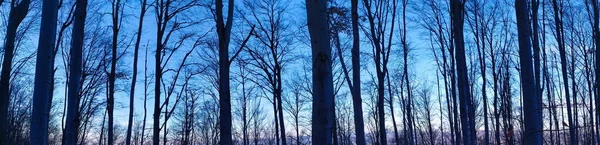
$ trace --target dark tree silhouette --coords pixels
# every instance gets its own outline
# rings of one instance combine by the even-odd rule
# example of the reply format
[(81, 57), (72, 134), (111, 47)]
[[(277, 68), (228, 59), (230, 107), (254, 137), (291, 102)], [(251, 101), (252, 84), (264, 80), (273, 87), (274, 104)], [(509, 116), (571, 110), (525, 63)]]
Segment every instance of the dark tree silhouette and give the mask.
[(523, 112), (527, 115), (524, 115), (525, 134), (524, 135), (524, 144), (537, 145), (543, 144), (543, 130), (542, 117), (541, 98), (538, 98), (536, 84), (534, 78), (531, 49), (531, 40), (530, 42), (531, 32), (527, 5), (526, 1), (515, 0), (515, 7), (517, 20), (518, 32), (520, 67), (521, 68), (520, 77), (522, 83), (523, 99)]
[(65, 133), (63, 133), (63, 140), (65, 145), (74, 145), (78, 144), (77, 140), (79, 135), (78, 130), (80, 124), (79, 107), (80, 98), (79, 98), (81, 87), (80, 81), (81, 77), (82, 63), (82, 55), (85, 26), (85, 21), (87, 13), (87, 8), (88, 0), (77, 0), (76, 5), (74, 16), (74, 23), (72, 32), (69, 68), (68, 98), (67, 113), (66, 125), (65, 129)]
[(43, 2), (42, 11), (42, 23), (40, 30), (40, 35), (38, 43), (38, 50), (36, 62), (33, 102), (32, 115), (30, 122), (31, 126), (30, 131), (30, 144), (46, 144), (48, 141), (48, 125), (50, 117), (49, 113), (51, 104), (53, 81), (54, 73), (52, 73), (54, 68), (54, 51), (57, 27), (57, 12), (58, 14), (57, 0), (48, 0)]
[(333, 106), (333, 82), (331, 50), (329, 28), (327, 17), (327, 9), (326, 2), (321, 0), (306, 0), (306, 7), (308, 28), (309, 32), (312, 51), (312, 68), (313, 80), (312, 93), (313, 97), (312, 112), (312, 134), (311, 138), (312, 144), (329, 145), (333, 143), (332, 131), (333, 127), (334, 115), (335, 108)]

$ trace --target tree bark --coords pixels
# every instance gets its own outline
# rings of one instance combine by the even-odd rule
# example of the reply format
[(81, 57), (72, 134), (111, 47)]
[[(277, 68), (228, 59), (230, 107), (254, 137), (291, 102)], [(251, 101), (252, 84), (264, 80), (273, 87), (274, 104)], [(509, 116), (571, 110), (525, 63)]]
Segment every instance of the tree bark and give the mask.
[(328, 23), (326, 16), (327, 15), (326, 6), (326, 2), (321, 0), (306, 0), (306, 7), (308, 28), (310, 37), (312, 52), (312, 62), (313, 68), (312, 72), (313, 76), (313, 87), (312, 122), (312, 134), (311, 139), (313, 144), (322, 145), (332, 145), (332, 131), (334, 118), (333, 113), (335, 111), (333, 107), (333, 81), (332, 70), (330, 37)]
[(224, 23), (223, 12), (223, 4), (222, 0), (216, 0), (216, 24), (219, 41), (219, 103), (220, 137), (220, 145), (229, 145), (233, 144), (232, 139), (232, 133), (231, 128), (232, 128), (231, 105), (230, 89), (229, 76), (230, 69), (229, 52), (228, 50), (229, 46), (230, 36), (233, 18), (234, 4), (234, 0), (229, 0), (228, 4), (227, 15), (227, 19)]
[(88, 4), (87, 0), (78, 0), (76, 3), (74, 22), (72, 33), (71, 44), (69, 73), (68, 94), (68, 100), (66, 125), (65, 132), (63, 135), (64, 140), (66, 145), (73, 145), (77, 144), (79, 123), (79, 98), (81, 86), (80, 82), (82, 67), (82, 54), (84, 38), (84, 28), (85, 24), (87, 4)]
[(541, 99), (539, 95), (537, 95), (537, 84), (534, 78), (534, 74), (532, 61), (531, 42), (530, 40), (531, 34), (528, 10), (526, 1), (519, 0), (515, 0), (515, 6), (518, 30), (519, 52), (521, 73), (520, 78), (522, 85), (523, 105), (525, 133), (524, 136), (524, 144), (537, 145), (543, 144), (543, 131), (542, 116)]
[(352, 83), (353, 87), (351, 89), (353, 105), (355, 129), (356, 135), (356, 145), (366, 145), (365, 139), (364, 126), (362, 106), (361, 92), (360, 69), (360, 41), (358, 13), (358, 0), (351, 0), (351, 14), (352, 26), (353, 46), (351, 51), (352, 61), (352, 67), (353, 79)]
[[(599, 28), (600, 22), (600, 14), (599, 9), (598, 0), (591, 0), (591, 2), (593, 10), (593, 27), (595, 50), (595, 77), (596, 75), (595, 84), (595, 101), (596, 109), (595, 107), (596, 115), (596, 129), (600, 129), (600, 106), (600, 93), (600, 79), (598, 79), (600, 76), (600, 65), (600, 26)], [(600, 143), (600, 131), (597, 130), (596, 135), (595, 133), (597, 143)]]
[(40, 35), (38, 43), (38, 50), (36, 62), (34, 89), (32, 112), (30, 123), (30, 144), (36, 144), (45, 145), (48, 141), (48, 135), (49, 111), (52, 100), (51, 99), (52, 93), (51, 89), (53, 84), (54, 54), (54, 49), (56, 36), (57, 12), (58, 14), (57, 0), (47, 0), (43, 2), (42, 11), (42, 17), (40, 29)]
[(113, 126), (114, 120), (114, 98), (115, 92), (116, 70), (117, 56), (118, 38), (120, 26), (120, 20), (119, 16), (121, 1), (119, 0), (115, 0), (112, 4), (112, 14), (111, 12), (112, 20), (112, 48), (111, 57), (110, 72), (108, 78), (108, 88), (109, 92), (107, 100), (107, 104), (108, 120), (108, 140), (107, 144), (114, 144), (114, 124)]
[(462, 130), (463, 138), (463, 144), (468, 145), (472, 145), (476, 144), (475, 135), (476, 137), (475, 126), (475, 119), (472, 113), (474, 109), (472, 97), (470, 94), (470, 86), (469, 86), (466, 62), (465, 55), (464, 36), (463, 32), (464, 20), (464, 1), (460, 0), (451, 0), (451, 15), (453, 32), (453, 38), (455, 46), (455, 53), (457, 78), (458, 88), (460, 107), (460, 114)]

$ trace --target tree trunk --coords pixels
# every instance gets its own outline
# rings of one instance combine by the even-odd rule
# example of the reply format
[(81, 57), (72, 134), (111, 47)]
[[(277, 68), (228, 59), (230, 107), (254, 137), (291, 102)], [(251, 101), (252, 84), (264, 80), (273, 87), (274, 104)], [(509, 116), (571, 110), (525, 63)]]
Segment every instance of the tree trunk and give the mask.
[(66, 145), (73, 145), (77, 144), (79, 123), (79, 98), (81, 86), (80, 82), (82, 67), (82, 54), (84, 39), (84, 28), (85, 24), (87, 4), (88, 4), (87, 0), (78, 0), (76, 3), (74, 22), (72, 33), (71, 44), (69, 73), (68, 94), (68, 102), (67, 111), (66, 128), (63, 137)]
[(394, 141), (396, 145), (399, 145), (400, 143), (400, 139), (396, 122), (394, 111), (394, 105), (393, 96), (394, 96), (392, 92), (392, 85), (390, 81), (389, 75), (388, 74), (386, 81), (387, 79), (387, 89), (390, 97), (388, 102), (390, 109), (390, 113), (392, 121), (392, 123), (394, 131)]
[(148, 76), (147, 72), (148, 68), (147, 69), (148, 63), (148, 51), (147, 46), (145, 50), (144, 61), (144, 100), (143, 105), (144, 103), (143, 109), (144, 107), (144, 113), (143, 117), (142, 126), (141, 139), (140, 139), (142, 144), (144, 144), (145, 138), (145, 130), (147, 116), (147, 112), (148, 88), (149, 87)]
[(47, 0), (43, 2), (42, 11), (42, 24), (40, 27), (40, 35), (38, 43), (38, 50), (36, 62), (36, 67), (33, 97), (32, 113), (30, 123), (30, 144), (48, 144), (48, 134), (49, 112), (52, 95), (53, 95), (51, 89), (53, 85), (52, 80), (53, 80), (54, 58), (53, 52), (55, 44), (58, 7), (56, 7), (57, 3), (57, 0)]
[[(591, 0), (591, 2), (593, 10), (594, 15), (593, 16), (593, 28), (595, 48), (595, 77), (596, 75), (595, 84), (595, 101), (596, 109), (595, 107), (596, 114), (596, 118), (597, 120), (595, 125), (597, 129), (600, 129), (600, 106), (600, 93), (600, 78), (600, 70), (600, 64), (600, 51), (600, 26), (599, 28), (600, 22), (600, 12), (598, 4), (598, 0)], [(600, 143), (600, 131), (595, 134), (597, 143)]]
[(353, 80), (352, 84), (353, 86), (351, 89), (353, 105), (355, 129), (356, 135), (356, 145), (366, 145), (365, 138), (364, 127), (362, 105), (361, 92), (360, 69), (360, 41), (358, 13), (358, 0), (351, 0), (351, 12), (352, 26), (353, 46), (351, 51), (352, 59), (352, 64)]
[(408, 66), (408, 56), (409, 50), (406, 38), (407, 29), (406, 24), (406, 16), (407, 0), (403, 0), (402, 3), (403, 10), (402, 11), (402, 19), (403, 27), (402, 31), (403, 31), (401, 38), (401, 42), (403, 50), (403, 60), (404, 69), (403, 67), (404, 79), (407, 91), (407, 108), (406, 112), (408, 117), (408, 121), (407, 123), (409, 124), (408, 129), (409, 130), (408, 135), (408, 140), (409, 145), (414, 145), (415, 143), (415, 130), (413, 124), (414, 122), (412, 118), (413, 114), (412, 111), (412, 102), (413, 104), (412, 98), (414, 97), (412, 93), (412, 90), (409, 79)]
[(333, 113), (335, 111), (333, 107), (333, 81), (332, 70), (330, 37), (328, 23), (326, 16), (327, 13), (326, 8), (326, 2), (321, 0), (306, 0), (306, 4), (307, 20), (310, 37), (312, 52), (313, 78), (313, 82), (312, 127), (312, 134), (311, 139), (313, 144), (322, 145), (328, 145), (332, 144), (332, 131), (334, 118)]
[(553, 6), (556, 31), (556, 39), (558, 43), (560, 57), (561, 69), (564, 86), (565, 97), (567, 108), (567, 117), (569, 125), (570, 143), (572, 145), (577, 145), (577, 135), (576, 137), (577, 132), (574, 123), (572, 113), (569, 89), (567, 65), (566, 66), (567, 61), (564, 40), (563, 36), (564, 32), (562, 22), (562, 9), (561, 11), (562, 6), (559, 6), (557, 0), (552, 1)]
[(282, 89), (281, 70), (279, 65), (279, 61), (278, 63), (276, 58), (275, 60), (275, 70), (276, 84), (278, 84), (275, 91), (277, 99), (277, 107), (278, 111), (279, 123), (281, 134), (280, 133), (281, 140), (282, 145), (287, 145), (286, 140), (285, 130), (283, 114), (282, 99)]
[(232, 128), (231, 105), (229, 74), (230, 70), (229, 51), (228, 51), (233, 17), (234, 5), (234, 0), (229, 0), (228, 4), (227, 15), (227, 19), (225, 24), (223, 21), (223, 4), (222, 0), (216, 0), (216, 24), (219, 41), (219, 103), (220, 137), (220, 145), (229, 145), (233, 144), (232, 139), (232, 133), (231, 128)]
[[(161, 88), (160, 86), (162, 81), (161, 82), (162, 77), (161, 58), (162, 48), (163, 50), (162, 38), (164, 34), (164, 28), (161, 28), (162, 26), (161, 22), (164, 23), (161, 16), (157, 16), (157, 27), (158, 27), (156, 40), (157, 40), (154, 59), (155, 59), (155, 70), (154, 94), (154, 99), (153, 122), (153, 131), (152, 144), (155, 145), (159, 145), (160, 139), (160, 116), (161, 110), (160, 106)], [(160, 14), (162, 13), (158, 12), (156, 12)], [(159, 2), (158, 0), (157, 3)]]
[(107, 100), (107, 104), (108, 120), (108, 144), (114, 144), (114, 124), (113, 126), (114, 118), (114, 99), (115, 91), (116, 71), (117, 55), (118, 39), (120, 24), (119, 11), (120, 13), (120, 0), (116, 0), (112, 5), (112, 14), (111, 12), (112, 20), (112, 48), (111, 57), (110, 72), (108, 78), (109, 83), (108, 88), (109, 92)]
[[(141, 35), (143, 26), (143, 22), (146, 11), (146, 4), (147, 0), (142, 0), (141, 7), (141, 9), (139, 17), (138, 27), (137, 31), (135, 44), (134, 48), (133, 65), (132, 79), (130, 88), (129, 101), (129, 111), (128, 124), (126, 138), (126, 145), (130, 145), (131, 143), (131, 138), (133, 122), (134, 107), (135, 93), (135, 89), (137, 78), (138, 66), (137, 68), (138, 63), (139, 47), (140, 47)], [(143, 125), (146, 122), (142, 122)]]
[(28, 0), (24, 0), (17, 4), (17, 0), (12, 0), (10, 6), (11, 8), (9, 14), (8, 22), (6, 32), (4, 48), (4, 55), (2, 64), (2, 68), (0, 76), (0, 144), (8, 144), (8, 133), (9, 129), (7, 128), (8, 124), (8, 108), (10, 100), (10, 84), (9, 84), (11, 76), (10, 75), (12, 72), (12, 64), (15, 46), (15, 41), (18, 27), (28, 13), (30, 1)]
[(534, 79), (533, 65), (532, 63), (531, 44), (530, 40), (531, 34), (528, 10), (526, 1), (515, 0), (515, 6), (518, 30), (519, 49), (520, 65), (521, 70), (520, 78), (522, 85), (523, 105), (525, 132), (523, 141), (524, 144), (537, 145), (543, 144), (543, 131), (542, 116), (541, 99), (537, 93), (538, 88)]
[(455, 43), (455, 54), (457, 74), (457, 78), (460, 107), (460, 114), (462, 130), (463, 138), (463, 144), (468, 145), (472, 145), (476, 144), (475, 135), (475, 121), (472, 114), (474, 107), (472, 98), (470, 94), (470, 89), (468, 79), (467, 69), (465, 55), (464, 36), (463, 32), (464, 20), (464, 1), (460, 0), (451, 0), (451, 12), (454, 43)]

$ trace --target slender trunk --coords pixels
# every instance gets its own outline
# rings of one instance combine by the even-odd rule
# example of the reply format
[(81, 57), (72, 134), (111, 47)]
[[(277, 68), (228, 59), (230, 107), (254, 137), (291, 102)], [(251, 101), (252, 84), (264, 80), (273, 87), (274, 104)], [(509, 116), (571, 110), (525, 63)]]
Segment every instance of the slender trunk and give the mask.
[(313, 67), (313, 83), (312, 124), (312, 134), (311, 139), (313, 144), (317, 144), (321, 145), (332, 144), (333, 112), (335, 111), (333, 107), (333, 84), (331, 50), (328, 22), (326, 16), (327, 13), (326, 8), (326, 2), (321, 0), (306, 0), (307, 21), (311, 43)]
[(274, 136), (276, 141), (276, 145), (279, 145), (280, 143), (279, 132), (280, 134), (279, 129), (279, 120), (278, 122), (279, 118), (277, 117), (278, 115), (277, 103), (277, 99), (274, 95), (273, 98), (273, 104), (272, 102), (273, 108), (274, 121), (275, 125), (274, 123), (275, 127), (274, 125), (275, 131), (275, 136)]
[(160, 111), (161, 113), (160, 104), (160, 99), (161, 95), (160, 94), (161, 90), (160, 86), (162, 77), (162, 69), (160, 65), (161, 61), (160, 57), (162, 52), (162, 46), (161, 42), (162, 36), (163, 36), (161, 31), (157, 31), (157, 44), (155, 54), (155, 69), (154, 96), (154, 100), (153, 121), (153, 145), (159, 145), (160, 119)]
[[(300, 130), (299, 127), (299, 120), (297, 114), (296, 115), (295, 123), (296, 131), (296, 145), (300, 145), (300, 142), (301, 138), (299, 130)], [(298, 95), (296, 95), (296, 101), (297, 99), (296, 103), (298, 100)]]
[(412, 125), (414, 121), (413, 122), (412, 115), (413, 117), (412, 108), (412, 100), (413, 96), (409, 79), (408, 66), (408, 52), (409, 54), (408, 46), (406, 38), (407, 29), (406, 24), (406, 16), (407, 0), (403, 0), (402, 3), (402, 27), (403, 25), (402, 31), (401, 42), (403, 49), (403, 60), (404, 69), (403, 67), (404, 78), (406, 85), (407, 93), (408, 97), (407, 104), (407, 108), (406, 113), (409, 118), (407, 123), (409, 124), (408, 129), (409, 130), (408, 135), (408, 140), (409, 145), (414, 145), (415, 143), (414, 130), (415, 132), (414, 126)]
[(562, 21), (562, 6), (559, 6), (557, 0), (553, 0), (552, 3), (554, 12), (554, 16), (556, 28), (556, 39), (558, 43), (560, 57), (561, 69), (564, 87), (565, 97), (567, 108), (567, 119), (569, 124), (570, 144), (573, 145), (577, 145), (577, 135), (576, 137), (577, 132), (574, 123), (572, 114), (571, 100), (569, 90), (568, 74), (567, 67), (567, 61), (564, 40), (563, 36), (564, 32)]
[(280, 65), (279, 67), (278, 63), (276, 59), (275, 64), (276, 64), (275, 69), (276, 72), (275, 73), (277, 82), (276, 83), (278, 84), (276, 88), (276, 93), (277, 99), (279, 123), (281, 134), (280, 133), (282, 144), (283, 145), (287, 145), (286, 140), (285, 130), (284, 123), (282, 101), (282, 89), (281, 72)]
[[(441, 141), (439, 142), (446, 143), (445, 141), (443, 123), (444, 122), (443, 117), (443, 109), (441, 93), (439, 93), (438, 96), (439, 111), (440, 115), (439, 121), (441, 122), (439, 129), (440, 129), (440, 133)], [(441, 92), (440, 87), (439, 75), (439, 71), (440, 70), (436, 71), (436, 77), (437, 91), (440, 92)], [(431, 145), (435, 145), (436, 141), (431, 136)]]
[[(54, 57), (53, 53), (55, 44), (57, 17), (58, 10), (57, 6), (57, 0), (47, 0), (43, 2), (42, 11), (42, 24), (40, 27), (40, 35), (38, 43), (38, 50), (36, 64), (33, 101), (31, 118), (30, 123), (30, 144), (47, 144), (48, 140), (48, 135), (49, 111), (52, 100), (51, 99), (52, 93), (51, 89), (53, 85), (53, 81)], [(0, 134), (4, 134), (1, 130)]]
[(146, 127), (147, 111), (148, 89), (149, 85), (148, 78), (147, 69), (148, 61), (148, 51), (147, 46), (145, 50), (144, 61), (144, 101), (143, 105), (144, 103), (143, 109), (144, 107), (144, 112), (142, 124), (141, 142), (141, 144), (144, 144), (145, 138), (145, 129), (146, 131), (145, 125)]
[[(489, 126), (488, 117), (488, 102), (487, 93), (486, 89), (487, 89), (486, 66), (485, 56), (486, 44), (485, 42), (486, 38), (486, 25), (483, 14), (481, 11), (480, 3), (476, 2), (474, 4), (475, 6), (473, 14), (474, 20), (474, 28), (472, 28), (475, 39), (480, 67), (481, 77), (482, 81), (481, 92), (483, 103), (482, 107), (483, 109), (484, 131), (484, 144), (488, 145), (490, 142)], [(470, 26), (473, 27), (473, 25)]]
[[(449, 49), (448, 48), (449, 54), (450, 64), (449, 68), (450, 74), (450, 81), (452, 100), (452, 106), (454, 117), (453, 117), (455, 125), (452, 127), (454, 127), (455, 135), (456, 135), (455, 144), (457, 145), (462, 143), (461, 125), (460, 120), (460, 115), (458, 111), (460, 106), (458, 105), (457, 86), (457, 75), (456, 66), (455, 51), (455, 47), (453, 39), (454, 39), (454, 32), (455, 30), (451, 27), (452, 30), (450, 34), (449, 33), (451, 39)], [(454, 23), (451, 18), (451, 24)]]
[[(571, 86), (572, 91), (573, 105), (573, 120), (574, 124), (573, 124), (576, 131), (575, 134), (576, 132), (575, 136), (578, 136), (579, 134), (579, 130), (578, 132), (579, 126), (579, 122), (578, 117), (579, 119), (578, 109), (579, 105), (578, 104), (577, 88), (578, 86), (575, 81), (575, 58), (574, 54), (575, 55), (573, 43), (571, 43), (571, 47), (570, 45), (571, 51), (571, 57), (570, 66), (571, 78), (571, 82), (572, 88)], [(579, 140), (575, 140), (578, 142), (579, 142)], [(570, 38), (573, 39), (573, 37)], [(573, 42), (572, 40), (570, 41)]]
[(114, 99), (115, 91), (116, 71), (118, 38), (120, 26), (119, 19), (120, 5), (120, 0), (116, 0), (112, 5), (112, 30), (113, 34), (112, 39), (112, 46), (110, 72), (108, 78), (109, 83), (108, 87), (109, 91), (107, 101), (108, 123), (108, 144), (114, 144), (114, 124), (113, 126), (114, 118)]
[[(245, 76), (241, 76), (242, 78), (242, 84), (241, 82), (242, 88), (242, 124), (242, 135), (243, 145), (248, 145), (248, 139), (247, 128), (248, 128), (247, 121), (248, 123), (247, 116), (247, 106), (248, 96), (246, 93), (246, 91)], [(241, 68), (242, 72), (244, 68)]]
[(352, 83), (353, 87), (351, 88), (353, 105), (355, 129), (356, 133), (356, 145), (366, 145), (365, 138), (364, 127), (362, 107), (361, 91), (360, 70), (360, 41), (358, 21), (358, 0), (351, 0), (351, 10), (353, 45), (351, 52), (352, 58), (352, 63), (353, 81)]
[[(126, 145), (130, 145), (131, 143), (131, 138), (133, 122), (134, 103), (135, 97), (135, 89), (137, 78), (138, 66), (137, 68), (138, 63), (139, 47), (140, 47), (141, 35), (143, 26), (143, 22), (146, 10), (146, 0), (142, 0), (141, 9), (141, 11), (139, 17), (138, 27), (137, 31), (135, 44), (134, 48), (133, 65), (132, 79), (130, 88), (129, 103), (129, 112), (128, 123), (126, 139)], [(146, 122), (142, 122), (143, 125)]]
[[(160, 106), (161, 94), (162, 71), (161, 64), (162, 64), (161, 60), (162, 50), (164, 46), (162, 41), (164, 33), (164, 26), (163, 28), (164, 23), (168, 23), (163, 19), (164, 15), (164, 10), (160, 9), (155, 13), (157, 13), (156, 17), (157, 21), (157, 32), (155, 53), (154, 57), (155, 61), (155, 68), (154, 72), (155, 77), (154, 88), (154, 100), (153, 119), (152, 142), (153, 145), (159, 145), (160, 141), (160, 116), (161, 110)], [(156, 1), (156, 3), (160, 3), (160, 5), (164, 5), (162, 1)]]
[[(600, 106), (600, 93), (599, 89), (600, 85), (600, 73), (600, 61), (600, 26), (599, 28), (600, 22), (600, 12), (598, 4), (598, 0), (591, 0), (591, 2), (593, 10), (594, 15), (593, 16), (593, 27), (595, 50), (595, 79), (595, 104), (596, 118), (597, 120), (595, 125), (596, 129), (600, 129)], [(596, 138), (596, 142), (600, 144), (600, 132), (595, 133)]]
[(71, 43), (69, 75), (68, 93), (68, 97), (67, 116), (65, 133), (63, 135), (64, 140), (66, 145), (73, 145), (77, 144), (79, 122), (79, 100), (80, 82), (82, 66), (82, 53), (84, 37), (84, 28), (86, 16), (87, 0), (78, 0), (76, 3), (75, 15), (74, 20), (74, 26), (73, 26)]
[(392, 84), (390, 83), (390, 79), (388, 74), (387, 79), (388, 88), (389, 98), (390, 96), (388, 103), (389, 101), (390, 111), (391, 117), (394, 130), (394, 141), (396, 145), (398, 145), (400, 144), (400, 140), (397, 127), (396, 122), (394, 111), (394, 107), (393, 107), (394, 102), (393, 100), (394, 96), (392, 92)]
[(538, 14), (539, 4), (540, 4), (539, 0), (532, 0), (531, 3), (531, 12), (532, 12), (531, 16), (532, 22), (531, 20), (532, 26), (532, 40), (533, 52), (533, 58), (534, 62), (533, 62), (535, 81), (535, 86), (537, 98), (538, 99), (541, 104), (542, 100), (542, 96), (543, 92), (541, 82), (541, 75), (540, 71), (541, 67), (540, 60), (540, 44), (539, 31)]
[[(334, 118), (333, 123), (332, 133), (333, 141), (333, 145), (339, 145), (338, 130), (338, 126), (339, 124), (337, 114), (336, 116), (336, 111), (334, 111), (333, 114)], [(335, 94), (333, 98), (334, 99), (333, 102), (334, 103), (333, 107), (335, 110)]]
[(106, 114), (106, 110), (105, 110), (103, 115), (102, 120), (101, 126), (99, 140), (98, 138), (99, 142), (98, 140), (98, 145), (102, 145), (104, 138), (104, 130)]

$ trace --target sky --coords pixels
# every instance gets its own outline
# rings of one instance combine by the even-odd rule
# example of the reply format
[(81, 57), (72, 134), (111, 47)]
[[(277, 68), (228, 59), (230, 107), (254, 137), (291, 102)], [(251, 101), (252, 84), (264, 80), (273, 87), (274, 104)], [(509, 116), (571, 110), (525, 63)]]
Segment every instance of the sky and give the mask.
[[(414, 76), (413, 80), (417, 80), (428, 83), (433, 91), (438, 91), (435, 87), (436, 71), (437, 66), (432, 58), (431, 49), (428, 43), (427, 36), (414, 20), (408, 20), (408, 33), (407, 38), (410, 42), (411, 50), (410, 66), (409, 71)], [(141, 120), (143, 101), (143, 81), (144, 55), (147, 46), (148, 52), (148, 70), (149, 74), (153, 72), (154, 61), (153, 56), (155, 47), (156, 33), (156, 24), (155, 11), (151, 6), (144, 18), (139, 60), (138, 66), (138, 82), (136, 83), (135, 102), (135, 107), (136, 121)], [(309, 56), (310, 52), (310, 48), (308, 45), (307, 34), (305, 24), (305, 13), (303, 1), (293, 0), (289, 0), (289, 5), (288, 10), (285, 14), (288, 19), (296, 24), (292, 27), (297, 27), (299, 35), (299, 40), (294, 44), (295, 54), (300, 55)], [(127, 1), (123, 11), (125, 15), (122, 26), (122, 34), (120, 39), (124, 40), (120, 48), (122, 52), (127, 42), (132, 44), (138, 21), (139, 4), (138, 1)], [(131, 79), (126, 79), (117, 80), (117, 84), (118, 90), (115, 95), (115, 120), (117, 124), (124, 126), (127, 124), (128, 111), (129, 107), (129, 86)], [(210, 32), (209, 37), (214, 37), (214, 23), (209, 12), (205, 9), (194, 9), (183, 17), (190, 17), (196, 20), (201, 20), (202, 24), (186, 30), (186, 32), (203, 33)], [(90, 1), (90, 8), (88, 8), (88, 19), (95, 19), (102, 18), (101, 28), (110, 29), (110, 5), (102, 1)], [(65, 94), (64, 83), (64, 73), (61, 56), (57, 56), (55, 65), (59, 66), (59, 71), (57, 74), (57, 87), (54, 94), (54, 102), (60, 102), (58, 106), (62, 106)], [(237, 12), (233, 25), (232, 36), (232, 41), (244, 36), (249, 26), (242, 20)], [(291, 80), (295, 78), (294, 73), (302, 68), (302, 65), (311, 64), (304, 59), (301, 59), (290, 64), (288, 68), (284, 70), (284, 80)], [(124, 56), (119, 60), (118, 67), (130, 74), (133, 57), (132, 47), (128, 47)], [(370, 77), (366, 70), (373, 72), (374, 68), (371, 60), (366, 62), (362, 73), (364, 84)], [(37, 33), (39, 31), (36, 27), (28, 36), (29, 41), (25, 46), (37, 46)], [(148, 113), (147, 125), (151, 124), (151, 120), (153, 108), (153, 92), (148, 97)], [(391, 59), (401, 60), (400, 45), (396, 42), (393, 46), (394, 51)], [(361, 38), (361, 50), (364, 53), (371, 53), (370, 46), (365, 38)], [(262, 97), (263, 109), (267, 110), (267, 118), (271, 118), (272, 111), (269, 102)], [(171, 66), (178, 65), (183, 53), (178, 53), (175, 58), (169, 65)], [(392, 61), (398, 63), (390, 63), (390, 68), (400, 68), (400, 61)], [(235, 3), (237, 9), (244, 8), (242, 0)], [(364, 90), (375, 86), (362, 85)], [(199, 53), (193, 53), (191, 58), (198, 57)], [(39, 15), (39, 12), (34, 12), (29, 15)], [(397, 34), (393, 40), (398, 41), (399, 38)], [(364, 101), (368, 97), (367, 94), (363, 94)], [(184, 46), (184, 50), (190, 49), (190, 46)], [(347, 46), (350, 46), (349, 39), (345, 39), (347, 42)], [(343, 86), (342, 91), (347, 91), (347, 87)], [(34, 50), (35, 47), (31, 47), (26, 50)], [(408, 17), (415, 14), (409, 12)], [(361, 37), (365, 37), (364, 33), (361, 32)], [(232, 71), (232, 79), (236, 79), (234, 76)], [(363, 54), (363, 59), (368, 59)], [(61, 14), (59, 19), (64, 18)], [(196, 48), (196, 50), (207, 48)], [(235, 70), (234, 65), (231, 70)], [(154, 87), (150, 85), (150, 90)], [(99, 97), (104, 99), (104, 95)], [(342, 37), (351, 38), (343, 35)], [(232, 47), (238, 46), (232, 44)], [(437, 93), (431, 94), (437, 96)], [(112, 35), (109, 31), (108, 35)], [(347, 55), (345, 59), (349, 59)], [(288, 130), (292, 130), (291, 126)]]

